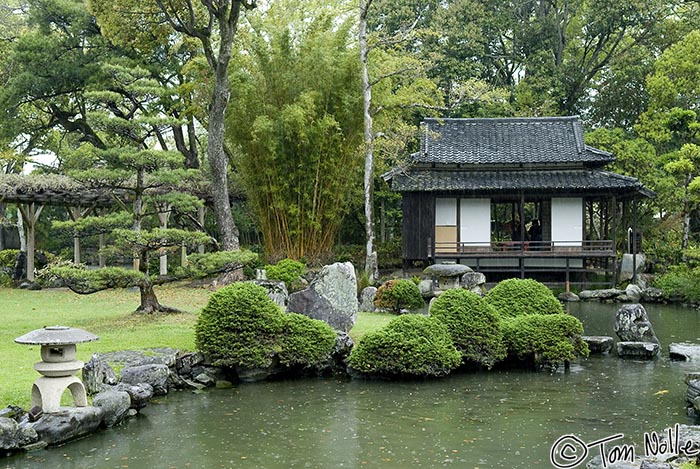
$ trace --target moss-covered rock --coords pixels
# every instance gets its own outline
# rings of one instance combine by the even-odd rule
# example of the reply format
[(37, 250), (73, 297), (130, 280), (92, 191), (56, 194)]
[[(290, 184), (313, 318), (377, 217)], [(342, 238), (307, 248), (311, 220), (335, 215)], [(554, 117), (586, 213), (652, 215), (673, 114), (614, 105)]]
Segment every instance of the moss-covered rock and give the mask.
[(555, 366), (563, 362), (574, 360), (578, 356), (588, 356), (589, 352), (588, 346), (582, 337), (583, 331), (583, 326), (580, 320), (573, 316), (565, 313), (543, 315), (539, 314), (531, 314), (503, 320), (502, 325), (504, 341), (510, 354), (522, 359), (532, 359), (537, 366), (548, 365)]
[(287, 258), (280, 260), (277, 264), (271, 265), (266, 265), (265, 268), (266, 274), (268, 279), (283, 281), (289, 290), (292, 284), (300, 280), (301, 275), (304, 273), (305, 265), (299, 261)]
[(280, 364), (290, 367), (295, 366), (306, 368), (317, 366), (327, 359), (335, 344), (336, 334), (330, 326), (323, 321), (312, 319), (298, 313), (288, 313), (283, 315), (283, 333), (281, 337), (279, 354)]
[(269, 298), (265, 289), (252, 283), (245, 282), (232, 284), (214, 293), (203, 310), (195, 327), (195, 339), (197, 348), (211, 358), (215, 365), (243, 369), (264, 369), (279, 365), (283, 368), (312, 368), (324, 362), (328, 362), (336, 340), (336, 334), (327, 323), (294, 313), (285, 313)]
[(209, 356), (215, 365), (220, 366), (255, 368), (264, 368), (272, 365), (274, 356), (281, 350), (280, 341), (284, 324), (283, 314), (280, 309), (268, 296), (264, 288), (250, 283), (235, 283), (219, 290), (213, 294), (202, 311), (195, 327), (195, 342), (197, 349)]
[(506, 350), (503, 340), (498, 314), (495, 309), (477, 294), (461, 289), (452, 289), (444, 292), (431, 304), (430, 315), (446, 325), (452, 338), (453, 343), (462, 354), (464, 361), (473, 363), (490, 368), (498, 361), (504, 359), (506, 355)]
[(403, 310), (412, 310), (424, 307), (425, 304), (418, 286), (413, 281), (406, 279), (390, 280), (381, 285), (377, 290), (374, 302), (375, 307), (379, 309), (384, 309), (398, 314)]
[(485, 297), (486, 301), (496, 309), (501, 318), (510, 318), (523, 315), (538, 314), (552, 314), (563, 313), (562, 305), (549, 288), (533, 279), (508, 279), (500, 282), (489, 291)]
[(361, 374), (393, 378), (404, 377), (439, 377), (447, 375), (461, 363), (461, 354), (454, 346), (446, 326), (436, 319), (420, 315), (404, 315), (393, 320), (382, 329), (366, 335), (353, 350), (348, 359), (350, 367)]

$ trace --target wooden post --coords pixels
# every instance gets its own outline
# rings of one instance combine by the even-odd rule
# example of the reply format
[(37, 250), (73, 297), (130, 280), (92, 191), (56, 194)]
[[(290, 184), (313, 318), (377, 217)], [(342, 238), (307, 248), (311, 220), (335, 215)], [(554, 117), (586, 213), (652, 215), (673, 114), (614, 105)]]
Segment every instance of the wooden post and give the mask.
[(632, 265), (633, 269), (632, 276), (632, 283), (636, 285), (637, 267), (636, 257), (637, 255), (637, 233), (638, 209), (637, 198), (633, 198), (633, 219), (632, 242)]
[[(74, 229), (73, 236), (74, 259), (73, 261), (75, 265), (80, 264), (81, 258), (80, 237)], [(77, 221), (81, 216), (81, 210), (80, 205), (76, 207), (70, 207), (66, 209), (72, 221)]]
[(188, 265), (187, 250), (186, 244), (183, 242), (181, 246), (181, 265), (182, 267), (186, 267)]
[(27, 204), (19, 204), (18, 207), (26, 227), (26, 253), (27, 255), (26, 260), (27, 280), (31, 282), (35, 280), (34, 270), (35, 266), (34, 257), (35, 259), (35, 230), (36, 224), (43, 208), (42, 204), (37, 208), (35, 203), (32, 202)]
[(618, 204), (617, 199), (614, 195), (612, 198), (612, 219), (613, 223), (612, 232), (612, 246), (614, 258), (612, 269), (611, 278), (611, 287), (615, 286), (617, 282), (617, 244), (618, 222), (617, 218), (618, 216), (617, 212)]
[[(198, 209), (198, 221), (203, 230), (204, 230), (205, 220), (206, 211), (206, 207), (203, 206)], [(205, 252), (205, 245), (203, 244), (199, 244), (198, 247), (198, 253), (200, 254), (204, 254)]]
[[(158, 204), (158, 209), (157, 216), (160, 222), (160, 229), (167, 229), (170, 213), (170, 208), (169, 204), (163, 204), (165, 205)], [(165, 276), (168, 274), (167, 251), (162, 248), (159, 261), (159, 273), (161, 276)]]

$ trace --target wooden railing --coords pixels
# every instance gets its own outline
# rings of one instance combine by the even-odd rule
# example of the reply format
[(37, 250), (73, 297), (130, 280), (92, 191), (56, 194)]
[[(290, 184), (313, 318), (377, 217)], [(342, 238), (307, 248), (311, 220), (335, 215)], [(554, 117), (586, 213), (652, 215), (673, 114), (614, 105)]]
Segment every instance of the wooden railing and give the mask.
[(561, 254), (587, 256), (594, 255), (614, 255), (613, 240), (556, 241), (508, 241), (476, 242), (436, 242), (433, 247), (431, 238), (428, 242), (428, 252), (434, 257), (450, 256), (485, 255), (491, 257), (510, 256), (508, 255), (535, 257), (548, 257)]

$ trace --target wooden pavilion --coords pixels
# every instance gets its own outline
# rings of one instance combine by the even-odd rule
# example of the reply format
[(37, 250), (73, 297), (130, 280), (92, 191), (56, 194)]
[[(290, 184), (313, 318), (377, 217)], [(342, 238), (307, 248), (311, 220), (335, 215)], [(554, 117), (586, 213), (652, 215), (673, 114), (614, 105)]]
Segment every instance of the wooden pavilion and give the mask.
[(593, 272), (605, 275), (610, 282), (615, 283), (618, 245), (622, 245), (621, 232), (633, 231), (630, 250), (635, 255), (640, 247), (636, 223), (637, 200), (654, 195), (636, 179), (606, 171), (604, 167), (615, 160), (611, 154), (585, 145), (581, 122), (578, 117), (547, 117), (542, 118), (454, 119), (426, 119), (422, 124), (420, 150), (412, 155), (407, 166), (394, 169), (384, 175), (394, 191), (402, 192), (403, 200), (403, 259), (405, 269), (416, 261), (430, 262), (455, 261), (496, 277), (530, 277), (569, 282), (571, 273), (587, 274)]

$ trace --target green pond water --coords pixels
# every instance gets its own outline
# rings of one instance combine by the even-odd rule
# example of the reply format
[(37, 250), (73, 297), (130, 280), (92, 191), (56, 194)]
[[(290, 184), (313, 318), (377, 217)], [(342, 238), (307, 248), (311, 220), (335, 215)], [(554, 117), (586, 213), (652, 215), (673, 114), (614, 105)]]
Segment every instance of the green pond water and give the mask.
[[(700, 370), (700, 363), (668, 361), (668, 343), (686, 341), (700, 343), (700, 312), (679, 307), (649, 305), (645, 306), (663, 347), (664, 355), (651, 362), (622, 360), (612, 356), (593, 356), (573, 364), (570, 371), (547, 372), (501, 371), (461, 374), (435, 381), (387, 382), (327, 378), (240, 385), (228, 390), (213, 390), (198, 394), (183, 391), (155, 400), (141, 415), (120, 426), (61, 447), (0, 459), (0, 467), (11, 468), (357, 468), (457, 467), (462, 468), (550, 468), (550, 448), (559, 437), (571, 433), (585, 443), (620, 434), (625, 436), (609, 444), (633, 446), (638, 456), (644, 452), (644, 432), (660, 431), (677, 423), (696, 423), (685, 415), (685, 372)], [(587, 303), (568, 306), (571, 312), (581, 319), (588, 335), (614, 335), (612, 327), (617, 306)], [(588, 459), (598, 453), (598, 447), (592, 447)]]

